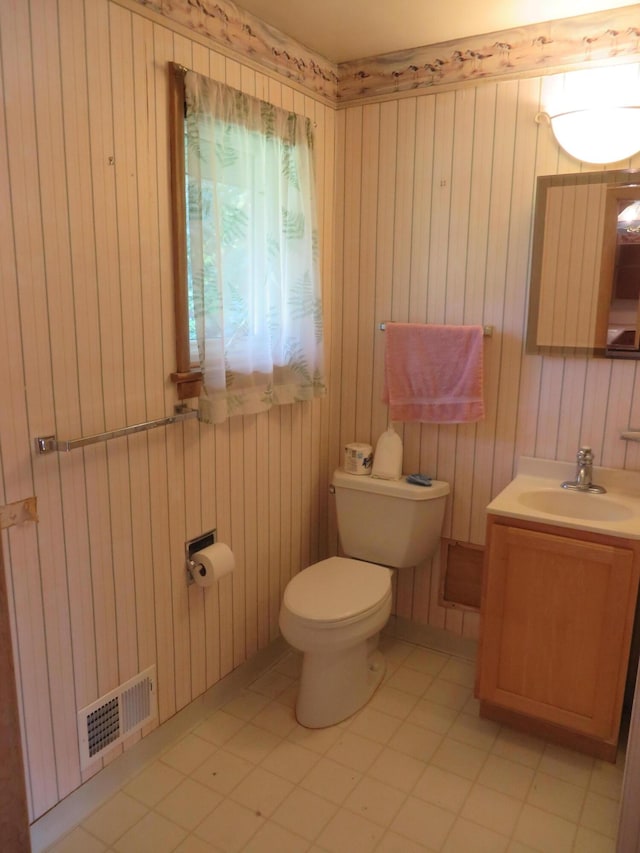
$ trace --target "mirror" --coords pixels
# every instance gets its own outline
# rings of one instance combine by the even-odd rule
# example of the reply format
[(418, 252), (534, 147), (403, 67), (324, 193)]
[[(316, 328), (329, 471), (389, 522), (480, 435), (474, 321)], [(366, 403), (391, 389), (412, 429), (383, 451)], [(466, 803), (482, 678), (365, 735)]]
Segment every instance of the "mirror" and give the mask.
[(563, 175), (539, 176), (537, 183), (527, 336), (527, 352), (566, 355), (593, 355), (623, 358), (640, 358), (640, 203), (640, 174), (632, 169)]
[(602, 290), (607, 282), (611, 281), (606, 346), (606, 354), (612, 357), (640, 357), (640, 186), (636, 185), (608, 186), (605, 210), (601, 274)]

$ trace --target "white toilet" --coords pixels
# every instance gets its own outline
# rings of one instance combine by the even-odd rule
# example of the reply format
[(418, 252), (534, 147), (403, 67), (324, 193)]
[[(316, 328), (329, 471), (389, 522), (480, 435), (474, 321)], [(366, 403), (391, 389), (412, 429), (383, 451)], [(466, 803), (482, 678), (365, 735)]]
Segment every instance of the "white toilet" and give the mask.
[(378, 635), (390, 616), (392, 592), (390, 568), (405, 568), (415, 566), (432, 555), (439, 544), (449, 484), (436, 480), (428, 487), (352, 474), (337, 469), (333, 476), (339, 537), (346, 557), (333, 557), (319, 562), (298, 573), (286, 586), (279, 621), (281, 632), (290, 645), (304, 653), (296, 711), (299, 723), (310, 728), (321, 728), (338, 723), (365, 705), (384, 676), (384, 660), (377, 648)]

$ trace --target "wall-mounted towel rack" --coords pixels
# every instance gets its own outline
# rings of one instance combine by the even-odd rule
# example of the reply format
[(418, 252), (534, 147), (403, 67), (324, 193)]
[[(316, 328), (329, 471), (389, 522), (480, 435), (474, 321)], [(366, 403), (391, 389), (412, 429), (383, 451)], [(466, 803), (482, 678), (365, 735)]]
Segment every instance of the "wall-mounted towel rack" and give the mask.
[[(483, 325), (483, 337), (492, 337), (494, 332), (494, 327), (491, 325)], [(380, 322), (378, 328), (384, 332), (388, 323), (384, 322)], [(395, 322), (393, 321), (387, 321), (390, 322)]]
[(126, 427), (73, 440), (58, 440), (55, 435), (37, 437), (34, 439), (36, 451), (41, 454), (53, 452), (69, 452), (75, 449), (96, 443), (137, 433), (146, 431), (154, 428), (171, 424), (198, 417), (198, 411), (182, 405), (175, 405), (174, 415), (158, 419), (140, 423)]

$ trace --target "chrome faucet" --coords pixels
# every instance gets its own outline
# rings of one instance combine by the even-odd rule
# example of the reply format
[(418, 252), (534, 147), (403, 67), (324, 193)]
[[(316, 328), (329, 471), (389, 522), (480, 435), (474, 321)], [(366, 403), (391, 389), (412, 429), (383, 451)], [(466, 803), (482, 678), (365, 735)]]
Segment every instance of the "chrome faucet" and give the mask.
[(601, 494), (606, 492), (606, 488), (592, 483), (593, 456), (591, 448), (586, 446), (580, 448), (577, 454), (577, 464), (576, 477), (575, 481), (566, 481), (561, 484), (562, 488), (584, 492)]

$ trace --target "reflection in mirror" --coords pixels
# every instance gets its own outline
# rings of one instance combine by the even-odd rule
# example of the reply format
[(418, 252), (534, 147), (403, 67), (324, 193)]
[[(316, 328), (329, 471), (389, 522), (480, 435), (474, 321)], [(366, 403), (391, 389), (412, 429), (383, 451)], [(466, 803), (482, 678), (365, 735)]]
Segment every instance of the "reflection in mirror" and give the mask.
[(610, 281), (610, 300), (607, 333), (607, 355), (614, 357), (640, 357), (640, 186), (608, 187), (605, 213), (602, 268), (602, 285), (604, 289)]
[[(565, 355), (608, 355), (626, 358), (640, 357), (638, 313), (638, 285), (632, 298), (633, 285), (629, 283), (640, 266), (640, 256), (635, 255), (635, 250), (618, 249), (618, 215), (634, 200), (626, 193), (640, 197), (640, 187), (628, 187), (638, 176), (628, 169), (538, 177), (532, 255), (526, 352)], [(620, 287), (614, 288), (614, 273), (620, 268)], [(640, 239), (632, 244), (640, 246)]]

